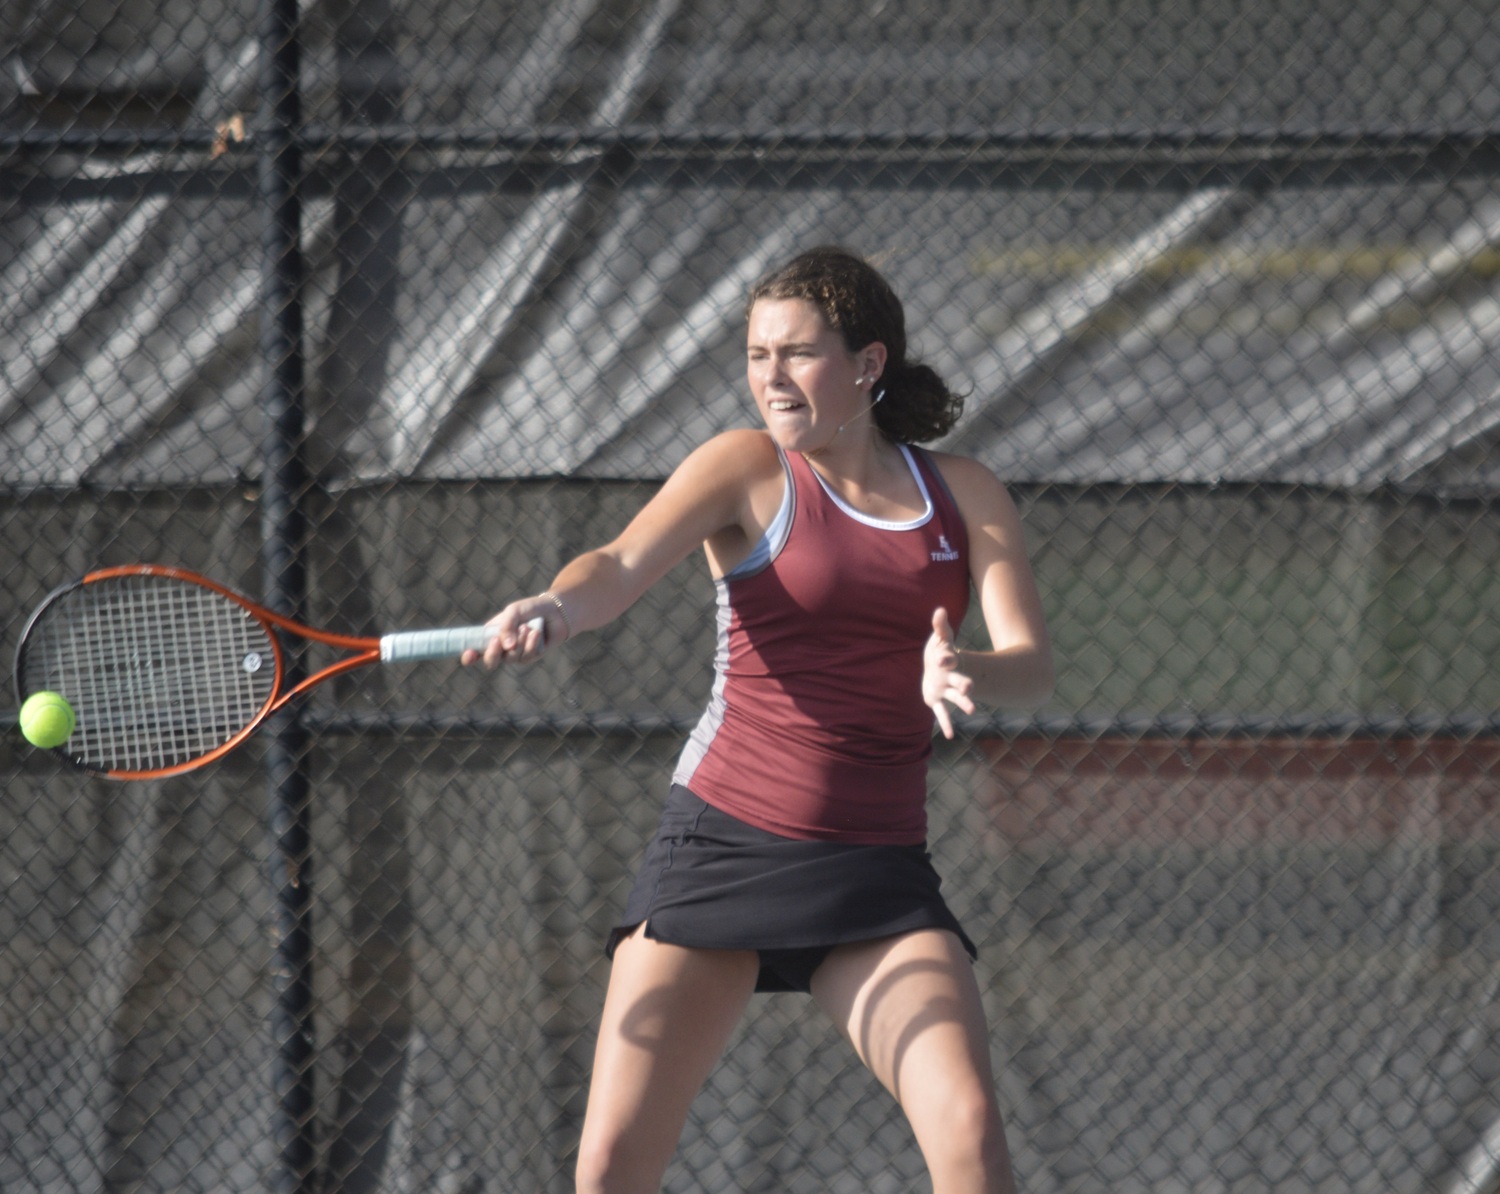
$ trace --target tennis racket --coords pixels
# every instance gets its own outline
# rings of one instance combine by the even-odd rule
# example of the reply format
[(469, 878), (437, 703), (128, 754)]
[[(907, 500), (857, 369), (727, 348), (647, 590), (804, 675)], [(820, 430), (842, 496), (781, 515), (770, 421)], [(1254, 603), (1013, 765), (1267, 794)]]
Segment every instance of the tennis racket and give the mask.
[[(210, 763), (242, 743), (260, 723), (296, 696), (325, 681), (366, 665), (456, 657), (468, 648), (482, 650), (494, 633), (482, 625), (357, 637), (315, 629), (278, 614), (194, 572), (167, 566), (141, 564), (98, 570), (51, 593), (29, 619), (17, 651), (15, 673), (19, 698), (48, 689), (62, 694), (73, 706), (77, 721), (71, 737), (54, 751), (89, 773), (125, 780), (166, 777)], [(343, 649), (345, 656), (288, 688), (283, 634)], [(536, 617), (527, 626), (540, 631), (543, 621)]]

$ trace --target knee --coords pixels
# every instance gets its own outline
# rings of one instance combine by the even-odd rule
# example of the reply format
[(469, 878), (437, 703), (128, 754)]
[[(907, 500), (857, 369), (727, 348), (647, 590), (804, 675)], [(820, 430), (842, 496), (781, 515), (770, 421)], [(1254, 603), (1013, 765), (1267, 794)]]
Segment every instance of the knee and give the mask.
[(618, 1171), (618, 1151), (608, 1143), (591, 1140), (587, 1135), (580, 1143), (575, 1166), (575, 1187), (577, 1194), (603, 1194), (611, 1189), (611, 1174)]
[(633, 1194), (637, 1191), (656, 1191), (665, 1167), (657, 1158), (643, 1155), (640, 1148), (632, 1147), (630, 1139), (604, 1138), (586, 1132), (579, 1146), (575, 1167), (575, 1187), (578, 1194)]
[(927, 1110), (926, 1118), (930, 1127), (923, 1144), (931, 1162), (942, 1168), (956, 1167), (962, 1170), (993, 1174), (1009, 1174), (1009, 1157), (1001, 1115), (992, 1093), (976, 1085), (949, 1090)]

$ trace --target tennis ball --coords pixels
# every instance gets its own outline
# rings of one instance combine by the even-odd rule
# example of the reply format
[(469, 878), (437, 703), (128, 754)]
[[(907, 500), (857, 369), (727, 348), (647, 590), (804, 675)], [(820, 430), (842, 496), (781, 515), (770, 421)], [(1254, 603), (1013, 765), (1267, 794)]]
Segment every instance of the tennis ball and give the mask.
[(28, 697), (21, 707), (19, 720), (23, 736), (33, 745), (43, 748), (51, 748), (62, 745), (73, 733), (76, 723), (76, 716), (72, 706), (61, 694), (51, 691), (39, 691)]

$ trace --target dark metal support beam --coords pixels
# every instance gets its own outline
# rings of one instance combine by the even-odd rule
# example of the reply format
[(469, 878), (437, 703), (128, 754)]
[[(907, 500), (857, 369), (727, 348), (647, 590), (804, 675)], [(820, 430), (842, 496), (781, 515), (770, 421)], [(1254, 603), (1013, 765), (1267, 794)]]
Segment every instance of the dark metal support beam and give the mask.
[[(305, 382), (302, 237), (298, 0), (261, 0), (261, 106), (255, 134), (258, 187), (263, 224), (260, 346), (264, 371), (263, 404), (266, 422), (261, 482), (263, 594), (268, 606), (295, 617), (303, 617), (307, 584), (305, 565), (307, 479), (303, 464)], [(272, 961), (275, 1123), (278, 1168), (272, 1187), (283, 1194), (314, 1194), (316, 1162), (315, 1138), (310, 781), (307, 769), (307, 733), (298, 702), (292, 702), (274, 721), (267, 736), (268, 826), (271, 839), (270, 871), (275, 900)]]

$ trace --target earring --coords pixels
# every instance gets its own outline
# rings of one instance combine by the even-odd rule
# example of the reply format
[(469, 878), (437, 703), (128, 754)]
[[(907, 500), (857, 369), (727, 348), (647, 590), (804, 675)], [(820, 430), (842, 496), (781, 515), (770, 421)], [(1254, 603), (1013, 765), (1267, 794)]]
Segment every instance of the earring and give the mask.
[(856, 380), (854, 384), (857, 388), (863, 384), (867, 379), (863, 376), (862, 376)]

